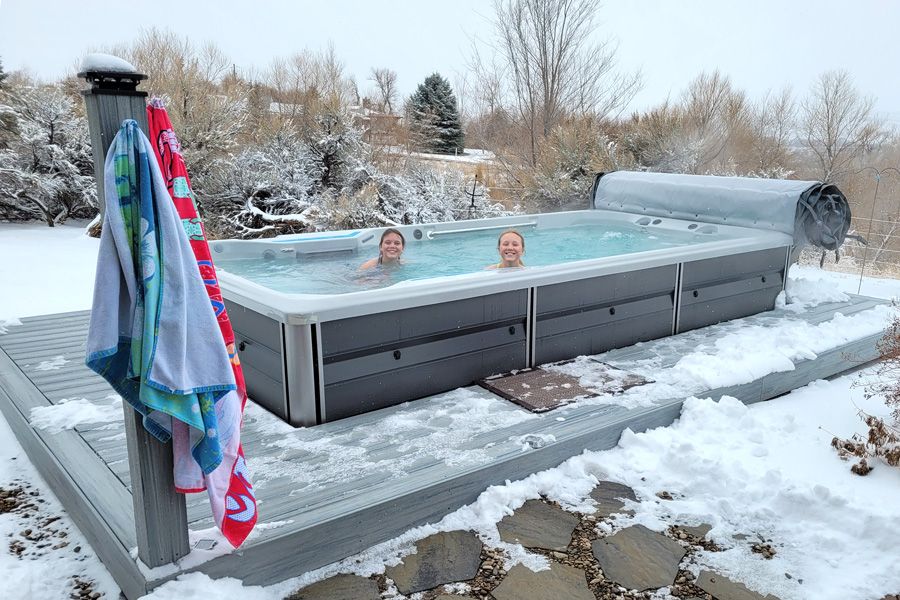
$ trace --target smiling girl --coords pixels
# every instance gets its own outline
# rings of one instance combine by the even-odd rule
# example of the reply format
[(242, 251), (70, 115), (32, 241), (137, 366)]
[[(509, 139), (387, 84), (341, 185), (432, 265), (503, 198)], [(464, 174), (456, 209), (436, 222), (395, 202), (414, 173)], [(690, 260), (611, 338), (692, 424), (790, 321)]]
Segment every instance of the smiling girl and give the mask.
[(521, 259), (525, 251), (525, 245), (524, 238), (521, 233), (513, 229), (510, 229), (503, 232), (498, 239), (498, 252), (501, 259), (499, 263), (488, 266), (487, 269), (494, 269), (523, 267), (525, 266)]
[(384, 231), (381, 237), (379, 245), (379, 257), (371, 259), (360, 265), (359, 269), (362, 270), (370, 269), (376, 266), (385, 266), (390, 265), (395, 266), (401, 264), (400, 258), (405, 245), (405, 240), (402, 234), (396, 229), (389, 228)]

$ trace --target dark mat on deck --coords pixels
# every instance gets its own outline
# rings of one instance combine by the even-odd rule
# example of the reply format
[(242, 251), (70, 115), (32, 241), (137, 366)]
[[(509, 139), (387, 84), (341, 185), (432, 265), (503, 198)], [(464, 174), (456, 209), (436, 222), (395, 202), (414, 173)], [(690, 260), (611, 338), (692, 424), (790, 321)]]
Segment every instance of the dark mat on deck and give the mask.
[(598, 370), (592, 374), (602, 382), (600, 389), (588, 389), (581, 386), (578, 378), (559, 372), (540, 368), (526, 369), (508, 374), (491, 377), (477, 382), (484, 388), (533, 412), (546, 412), (571, 402), (578, 398), (586, 398), (606, 394), (616, 394), (633, 387), (651, 382), (639, 375), (611, 367), (604, 363), (598, 363)]
[(548, 411), (570, 402), (579, 397), (591, 397), (599, 394), (581, 387), (577, 378), (557, 372), (535, 368), (519, 371), (514, 373), (481, 380), (479, 384), (494, 393), (524, 407), (533, 412), (541, 412)]

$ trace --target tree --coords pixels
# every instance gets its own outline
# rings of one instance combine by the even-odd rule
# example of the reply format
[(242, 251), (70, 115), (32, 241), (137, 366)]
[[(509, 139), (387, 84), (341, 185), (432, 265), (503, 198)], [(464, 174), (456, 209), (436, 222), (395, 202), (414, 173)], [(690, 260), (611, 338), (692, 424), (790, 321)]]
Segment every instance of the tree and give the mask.
[(697, 139), (693, 134), (683, 107), (667, 100), (660, 105), (642, 114), (633, 115), (621, 137), (622, 148), (631, 155), (639, 166), (653, 171), (679, 173), (698, 173), (702, 152)]
[(51, 227), (64, 221), (69, 217), (92, 217), (96, 212), (96, 189), (93, 177), (93, 162), (86, 122), (76, 114), (72, 101), (59, 88), (50, 86), (17, 86), (0, 94), (0, 118), (11, 125), (0, 149), (0, 218), (17, 219), (42, 219)]
[(2, 59), (0, 59), (0, 90), (2, 90), (4, 85), (4, 81), (7, 77), (8, 76), (5, 72), (3, 68)]
[(153, 28), (144, 31), (127, 46), (114, 48), (111, 53), (121, 56), (149, 77), (141, 88), (166, 99), (165, 105), (179, 139), (197, 197), (202, 198), (212, 166), (220, 156), (232, 151), (238, 146), (239, 138), (247, 129), (250, 85), (233, 77), (232, 63), (218, 47), (209, 43), (198, 47), (187, 38), (170, 31)]
[(426, 78), (409, 100), (408, 109), (411, 130), (419, 147), (425, 151), (446, 154), (464, 151), (464, 136), (460, 122), (457, 101), (448, 81), (435, 72)]
[(614, 73), (615, 47), (608, 42), (592, 43), (591, 38), (597, 27), (594, 21), (600, 9), (600, 0), (495, 0), (495, 44), (502, 61), (501, 67), (512, 87), (512, 98), (520, 123), (527, 131), (528, 151), (531, 164), (537, 165), (540, 143), (565, 116), (590, 113), (600, 119), (614, 116), (623, 109), (640, 87), (640, 74), (621, 76)]
[(749, 159), (752, 172), (760, 177), (779, 178), (786, 178), (793, 173), (793, 157), (790, 145), (790, 140), (794, 125), (796, 109), (790, 89), (786, 88), (776, 95), (768, 94), (751, 109), (750, 127), (757, 135), (752, 139)]
[(883, 135), (882, 127), (872, 119), (873, 99), (861, 96), (855, 88), (847, 71), (830, 71), (822, 74), (814, 84), (810, 95), (801, 105), (802, 118), (801, 129), (807, 147), (814, 158), (820, 179), (827, 182), (839, 181), (847, 173), (854, 161), (877, 144)]
[(375, 83), (377, 95), (375, 99), (378, 110), (383, 113), (392, 114), (394, 110), (394, 104), (397, 98), (397, 73), (391, 69), (385, 68), (372, 68), (370, 79)]

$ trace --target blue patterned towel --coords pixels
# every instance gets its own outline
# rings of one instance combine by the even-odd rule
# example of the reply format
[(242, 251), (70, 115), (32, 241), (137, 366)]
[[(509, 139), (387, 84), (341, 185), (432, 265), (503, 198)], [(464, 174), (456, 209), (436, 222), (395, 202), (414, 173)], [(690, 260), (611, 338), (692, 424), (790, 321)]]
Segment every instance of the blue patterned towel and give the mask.
[(163, 442), (171, 437), (173, 417), (191, 428), (191, 453), (205, 474), (211, 472), (222, 460), (214, 402), (236, 386), (227, 352), (187, 237), (166, 188), (150, 142), (133, 120), (126, 120), (112, 143), (105, 161), (106, 208), (100, 244), (85, 364), (105, 378), (126, 401), (144, 416), (144, 427)]

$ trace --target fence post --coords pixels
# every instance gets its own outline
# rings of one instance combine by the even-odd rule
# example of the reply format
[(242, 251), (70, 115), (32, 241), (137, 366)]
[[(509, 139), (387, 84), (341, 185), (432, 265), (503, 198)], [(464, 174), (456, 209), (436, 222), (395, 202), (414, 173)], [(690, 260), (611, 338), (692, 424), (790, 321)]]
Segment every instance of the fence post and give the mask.
[[(144, 429), (141, 415), (123, 401), (127, 450), (133, 499), (136, 536), (139, 557), (150, 568), (174, 562), (189, 552), (186, 509), (184, 495), (175, 492), (173, 474), (173, 456), (171, 443), (161, 444)], [(132, 67), (132, 72), (104, 70), (103, 66), (86, 65), (78, 75), (91, 83), (90, 89), (83, 90), (94, 161), (94, 170), (101, 213), (105, 208), (104, 181), (104, 163), (107, 152), (124, 119), (135, 119), (146, 135), (148, 128), (146, 110), (146, 92), (136, 90), (141, 80), (147, 78)]]

